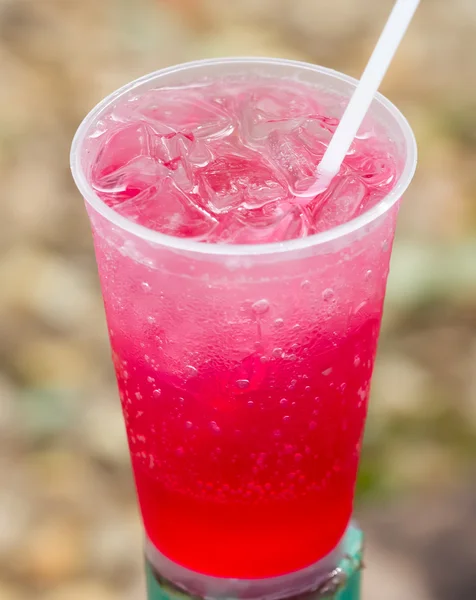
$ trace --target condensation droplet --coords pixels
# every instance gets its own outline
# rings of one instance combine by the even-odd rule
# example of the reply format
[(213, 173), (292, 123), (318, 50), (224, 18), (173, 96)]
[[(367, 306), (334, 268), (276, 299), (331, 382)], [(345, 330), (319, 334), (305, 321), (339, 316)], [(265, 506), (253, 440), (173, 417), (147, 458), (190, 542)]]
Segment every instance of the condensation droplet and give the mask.
[(372, 270), (367, 270), (364, 277), (366, 281), (369, 281), (371, 279), (372, 275)]
[(325, 302), (335, 302), (335, 294), (333, 290), (329, 288), (328, 288), (324, 290), (322, 294), (322, 297)]
[(356, 314), (362, 310), (367, 304), (366, 300), (357, 306), (354, 311), (354, 314)]
[(240, 379), (235, 382), (236, 386), (240, 389), (246, 389), (249, 385), (250, 384), (249, 380), (245, 379)]
[(142, 400), (142, 394), (140, 392), (136, 392), (135, 395), (136, 399), (138, 400)]
[(311, 386), (306, 386), (305, 388), (305, 392), (310, 392), (311, 390)]
[(283, 349), (279, 347), (277, 347), (273, 349), (272, 353), (273, 357), (277, 357), (278, 358), (282, 356), (283, 354)]
[(269, 301), (265, 299), (263, 299), (256, 301), (251, 307), (253, 311), (256, 315), (262, 315), (269, 311), (269, 307), (270, 309)]
[(187, 365), (185, 368), (185, 373), (188, 378), (194, 377), (198, 374), (198, 370), (194, 367), (191, 365)]
[(217, 423), (215, 421), (211, 421), (213, 422), (210, 422), (210, 428), (211, 428), (213, 432), (217, 433), (217, 434), (221, 432), (221, 430)]
[(361, 361), (360, 356), (356, 355), (354, 359), (354, 363), (353, 363), (355, 367), (358, 367), (360, 365)]
[(309, 289), (311, 286), (311, 282), (309, 280), (305, 280), (301, 282), (301, 288), (304, 289)]
[(155, 317), (151, 316), (148, 316), (147, 318), (147, 322), (150, 324), (154, 324), (156, 321)]
[(254, 402), (251, 400), (250, 399), (247, 403), (247, 404), (249, 407), (253, 407), (254, 406)]
[(148, 375), (147, 380), (149, 383), (153, 383), (155, 382), (155, 378), (151, 377), (153, 376), (149, 376)]
[(331, 366), (330, 368), (326, 369), (327, 370), (322, 371), (322, 375), (327, 377), (328, 376), (332, 373), (333, 370)]
[(281, 436), (281, 432), (278, 428), (277, 430), (274, 430), (273, 435), (276, 438), (280, 438)]
[(280, 318), (276, 318), (278, 319), (275, 319), (274, 323), (276, 327), (282, 327), (284, 324), (284, 319)]
[(152, 394), (154, 398), (159, 398), (161, 395), (161, 389), (155, 389)]
[(389, 251), (390, 245), (388, 240), (385, 240), (382, 245), (382, 249), (384, 252), (388, 252)]
[(280, 405), (285, 406), (288, 404), (288, 400), (286, 398), (282, 398), (280, 401)]
[(288, 422), (290, 421), (290, 417), (289, 415), (285, 415), (283, 418), (283, 422), (287, 423)]
[(185, 424), (186, 429), (191, 429), (193, 427), (193, 423), (190, 421), (186, 421)]
[(150, 292), (151, 290), (151, 286), (150, 284), (146, 282), (142, 282), (141, 285), (142, 289), (146, 292)]

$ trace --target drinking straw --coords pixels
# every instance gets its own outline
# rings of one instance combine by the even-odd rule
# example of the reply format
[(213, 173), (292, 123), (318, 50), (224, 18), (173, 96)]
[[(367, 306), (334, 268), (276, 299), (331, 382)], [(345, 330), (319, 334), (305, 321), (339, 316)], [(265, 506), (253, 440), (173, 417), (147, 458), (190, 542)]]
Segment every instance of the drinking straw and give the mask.
[(333, 178), (337, 175), (354, 139), (357, 134), (378, 89), (405, 34), (419, 5), (420, 0), (397, 0), (355, 91), (333, 136), (316, 171), (316, 181), (308, 190), (295, 194), (302, 197), (314, 197), (327, 189)]

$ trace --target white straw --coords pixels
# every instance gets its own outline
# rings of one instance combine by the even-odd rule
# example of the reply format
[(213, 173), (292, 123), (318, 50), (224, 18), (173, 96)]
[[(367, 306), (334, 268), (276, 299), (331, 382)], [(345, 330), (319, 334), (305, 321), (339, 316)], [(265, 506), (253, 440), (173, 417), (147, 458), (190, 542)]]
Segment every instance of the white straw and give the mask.
[(403, 38), (419, 4), (420, 0), (397, 0), (395, 5), (359, 83), (317, 169), (317, 181), (310, 189), (298, 195), (309, 197), (320, 193), (326, 189), (333, 178), (339, 171), (345, 157), (367, 113), (377, 91)]

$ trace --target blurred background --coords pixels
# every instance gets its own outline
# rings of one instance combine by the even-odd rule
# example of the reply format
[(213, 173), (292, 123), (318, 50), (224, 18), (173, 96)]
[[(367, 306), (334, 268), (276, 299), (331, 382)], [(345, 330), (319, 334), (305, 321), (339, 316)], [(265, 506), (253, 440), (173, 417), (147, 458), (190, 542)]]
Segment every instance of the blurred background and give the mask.
[[(180, 61), (226, 55), (266, 55), (302, 59), (359, 76), (393, 0), (59, 0), (0, 0), (0, 178), (3, 192), (0, 203), (0, 599), (5, 600), (144, 600), (141, 536), (120, 409), (117, 398), (87, 217), (69, 172), (68, 157), (71, 138), (83, 115), (105, 95), (137, 76)], [(472, 0), (424, 0), (382, 90), (403, 110), (414, 128), (421, 149), (418, 175), (403, 205), (394, 257), (359, 484), (358, 515), (368, 534), (364, 600), (474, 600), (476, 596), (476, 68), (476, 2)]]

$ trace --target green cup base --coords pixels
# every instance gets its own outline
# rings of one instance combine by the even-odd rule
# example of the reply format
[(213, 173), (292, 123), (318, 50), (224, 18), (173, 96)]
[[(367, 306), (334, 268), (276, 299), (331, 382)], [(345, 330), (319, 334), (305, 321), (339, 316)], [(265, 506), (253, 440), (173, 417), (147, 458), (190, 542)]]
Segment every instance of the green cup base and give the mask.
[[(296, 594), (285, 593), (281, 595), (274, 590), (272, 596), (265, 593), (262, 595), (263, 600), (286, 600), (360, 600), (361, 574), (363, 550), (363, 534), (355, 525), (351, 525), (348, 530), (342, 543), (342, 558), (337, 566), (324, 579), (320, 578), (315, 588), (302, 592), (297, 591)], [(247, 596), (237, 593), (230, 593), (222, 592), (218, 595), (190, 593), (186, 591), (167, 579), (153, 567), (150, 561), (146, 559), (146, 568), (148, 600), (185, 600), (189, 599), (200, 600), (213, 598), (231, 600), (239, 600)], [(235, 588), (237, 580), (232, 580)], [(201, 574), (197, 574), (197, 579), (201, 578)], [(222, 589), (226, 589), (225, 585)]]

